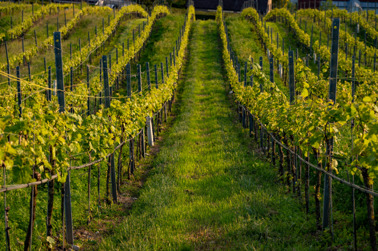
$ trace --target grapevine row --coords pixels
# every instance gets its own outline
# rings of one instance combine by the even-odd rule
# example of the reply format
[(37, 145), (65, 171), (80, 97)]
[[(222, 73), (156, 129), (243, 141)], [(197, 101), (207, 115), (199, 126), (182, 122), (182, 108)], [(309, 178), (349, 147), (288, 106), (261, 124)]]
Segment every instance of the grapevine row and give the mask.
[(51, 13), (53, 14), (58, 13), (59, 9), (62, 8), (68, 8), (72, 5), (66, 4), (49, 4), (45, 6), (42, 6), (40, 10), (36, 11), (31, 17), (25, 20), (20, 24), (11, 29), (5, 34), (4, 33), (0, 34), (0, 42), (4, 41), (7, 36), (8, 38), (9, 39), (14, 39), (20, 36), (33, 26), (33, 24), (39, 20), (44, 16)]
[[(353, 174), (358, 173), (362, 176), (365, 187), (363, 190), (371, 191), (372, 184), (377, 172), (377, 163), (375, 159), (378, 143), (374, 136), (378, 131), (378, 123), (375, 111), (375, 101), (370, 97), (366, 97), (356, 105), (345, 90), (338, 88), (343, 100), (342, 104), (335, 104), (315, 95), (309, 96), (307, 89), (308, 85), (306, 77), (302, 78), (303, 83), (299, 83), (302, 88), (299, 96), (295, 98), (294, 102), (290, 103), (278, 87), (267, 78), (261, 70), (259, 65), (251, 63), (253, 68), (247, 73), (258, 81), (259, 86), (252, 81), (250, 86), (239, 82), (237, 73), (234, 68), (230, 55), (228, 42), (223, 21), (222, 8), (219, 6), (216, 16), (223, 45), (223, 57), (228, 79), (237, 101), (248, 111), (252, 114), (252, 124), (255, 117), (257, 122), (261, 122), (261, 128), (265, 128), (272, 135), (297, 152), (301, 152), (305, 156), (316, 153), (318, 163), (327, 163), (323, 171), (337, 174), (341, 171), (339, 167), (343, 167)], [(349, 148), (349, 142), (342, 140), (339, 130), (343, 132), (354, 122), (353, 136), (355, 137), (354, 148)], [(259, 20), (257, 12), (253, 9), (248, 9), (249, 15), (256, 24), (256, 29), (261, 38), (267, 36)], [(347, 144), (345, 148), (340, 147), (331, 156), (330, 151), (326, 151), (330, 146), (330, 140), (334, 138), (335, 142)], [(368, 206), (368, 215), (370, 230), (374, 229), (374, 211)], [(350, 165), (338, 165), (335, 155), (340, 155)], [(375, 247), (375, 231), (370, 231), (372, 247)], [(366, 194), (368, 204), (372, 206), (373, 194)], [(308, 69), (297, 69), (296, 75), (305, 73)], [(284, 173), (282, 163), (280, 163), (280, 173), (283, 177)], [(296, 175), (296, 169), (290, 170), (287, 174)], [(265, 38), (269, 48), (269, 38)], [(359, 156), (354, 161), (352, 156)], [(287, 177), (289, 184), (291, 178)]]
[[(349, 33), (342, 30), (340, 30), (340, 43), (345, 49), (347, 45), (350, 49), (356, 47), (357, 50), (361, 50), (362, 53), (366, 54), (366, 56), (373, 60), (376, 56), (378, 53), (378, 49), (370, 46), (366, 46), (365, 48), (365, 44), (358, 39), (352, 37)], [(331, 30), (332, 24), (332, 22), (330, 18), (326, 16), (326, 13), (318, 10), (306, 9), (307, 10), (302, 9), (302, 10), (297, 11), (298, 17), (310, 17), (315, 19), (319, 22), (323, 20), (325, 21), (326, 30)], [(336, 17), (337, 15), (340, 12), (336, 12)], [(319, 45), (319, 41), (318, 44), (316, 45)]]
[[(370, 25), (368, 20), (366, 20), (366, 15), (365, 17), (359, 14), (359, 12), (352, 12), (348, 13), (348, 10), (335, 9), (334, 10), (330, 10), (326, 11), (326, 15), (329, 17), (337, 16), (342, 18), (347, 19), (349, 18), (352, 22), (358, 24), (366, 31), (367, 35), (369, 35), (372, 40), (374, 40), (378, 38), (378, 34), (377, 30)], [(376, 15), (374, 15), (374, 16), (376, 20)]]
[[(121, 183), (122, 164), (123, 160), (122, 146), (129, 142), (131, 173), (133, 173), (134, 151), (134, 144), (139, 136), (139, 144), (144, 144), (144, 135), (143, 130), (146, 125), (146, 117), (163, 115), (162, 109), (172, 100), (179, 72), (181, 70), (188, 43), (190, 28), (195, 18), (193, 6), (191, 6), (176, 44), (177, 49), (174, 53), (174, 60), (164, 81), (158, 84), (145, 95), (141, 93), (126, 97), (114, 98), (110, 101), (111, 96), (104, 96), (103, 99), (108, 100), (110, 106), (101, 106), (95, 114), (83, 116), (67, 111), (58, 114), (58, 106), (52, 102), (43, 101), (35, 103), (32, 108), (24, 107), (22, 115), (19, 119), (7, 118), (9, 123), (0, 122), (0, 152), (2, 168), (7, 168), (8, 181), (12, 180), (13, 184), (2, 188), (0, 192), (4, 192), (4, 205), (6, 205), (5, 193), (9, 191), (32, 186), (30, 209), (36, 211), (37, 186), (48, 182), (48, 210), (46, 220), (47, 230), (46, 239), (42, 235), (42, 243), (55, 244), (52, 228), (57, 228), (53, 225), (52, 214), (54, 207), (54, 179), (65, 184), (57, 184), (64, 187), (65, 200), (61, 204), (66, 218), (62, 220), (64, 237), (61, 239), (65, 247), (65, 239), (69, 245), (73, 245), (72, 209), (77, 210), (81, 207), (71, 208), (71, 199), (70, 192), (71, 188), (70, 181), (73, 176), (72, 170), (88, 167), (88, 193), (90, 193), (90, 185), (91, 169), (96, 172), (92, 165), (98, 165), (98, 189), (100, 189), (100, 161), (109, 162), (108, 171), (112, 176), (112, 182), (113, 201), (117, 203), (117, 188)], [(25, 250), (31, 246), (31, 239), (35, 218), (31, 215), (29, 221), (29, 227), (24, 245)], [(169, 12), (166, 7), (156, 6), (151, 16), (149, 26), (153, 23), (156, 15)], [(119, 151), (118, 160), (118, 181), (114, 181), (115, 175), (114, 161), (117, 150)], [(106, 62), (104, 58), (104, 73), (111, 73), (106, 70)], [(88, 195), (88, 209), (90, 218), (90, 199)], [(18, 182), (32, 182), (26, 184), (14, 185)], [(6, 234), (9, 238), (10, 231), (6, 226)], [(98, 190), (98, 202), (100, 206), (100, 190)], [(150, 35), (146, 33), (141, 35), (146, 39)], [(105, 94), (107, 87), (107, 81), (104, 81)], [(125, 67), (119, 61), (117, 67)], [(82, 176), (75, 172), (77, 180)], [(8, 237), (7, 244), (10, 250), (10, 242)], [(7, 225), (8, 220), (5, 216), (5, 223)], [(55, 235), (60, 243), (60, 237)], [(75, 162), (79, 166), (72, 166)], [(130, 63), (124, 60), (123, 64)], [(156, 125), (159, 129), (159, 121)]]
[[(15, 55), (9, 59), (9, 67), (13, 68), (20, 64), (24, 61), (30, 61), (32, 57), (33, 57), (53, 44), (53, 38), (54, 37), (50, 36), (42, 42), (42, 44), (37, 47), (35, 45), (26, 51), (17, 55)], [(111, 8), (105, 7), (85, 7), (77, 13), (72, 20), (69, 21), (66, 26), (61, 27), (59, 30), (63, 38), (67, 36), (72, 29), (76, 26), (84, 15), (88, 15), (96, 13), (99, 14), (107, 11)], [(8, 63), (4, 63), (0, 65), (0, 70), (5, 70), (8, 64)]]
[[(30, 6), (29, 4), (25, 4), (9, 3), (11, 4), (7, 4), (4, 6), (0, 6), (0, 13), (4, 13), (8, 14), (10, 12), (14, 10), (18, 10), (26, 8)], [(34, 6), (35, 6), (39, 4), (35, 4)]]
[[(355, 166), (364, 166), (374, 173), (377, 171), (375, 167), (378, 162), (371, 157), (375, 154), (378, 141), (374, 139), (373, 135), (377, 129), (377, 119), (375, 107), (377, 100), (377, 95), (365, 96), (356, 102), (353, 102), (351, 87), (339, 81), (337, 85), (337, 92), (338, 98), (336, 103), (330, 107), (329, 100), (325, 98), (326, 92), (321, 94), (320, 90), (327, 90), (327, 80), (318, 79), (298, 58), (296, 65), (296, 90), (300, 95), (294, 105), (287, 106), (284, 104), (279, 105), (283, 100), (277, 100), (277, 106), (271, 106), (268, 101), (265, 105), (266, 110), (262, 110), (264, 105), (261, 104), (254, 107), (258, 113), (265, 116), (273, 112), (274, 109), (281, 109), (286, 106), (286, 109), (294, 109), (295, 113), (278, 111), (273, 114), (274, 120), (278, 117), (283, 117), (278, 121), (272, 122), (273, 128), (268, 125), (268, 128), (274, 131), (283, 131), (288, 133), (286, 130), (299, 134), (296, 142), (301, 142), (305, 145), (312, 145), (316, 148), (325, 144), (326, 138), (339, 137), (338, 130), (344, 126), (347, 122), (353, 120), (358, 131), (355, 132), (357, 137), (355, 149), (351, 153), (350, 149), (343, 153), (344, 157), (347, 159), (352, 155), (358, 153), (360, 159), (355, 161)], [(257, 31), (264, 42), (271, 50), (274, 55), (281, 55), (280, 62), (288, 60), (286, 56), (282, 54), (281, 49), (275, 50), (262, 26), (257, 13), (254, 9), (245, 9), (248, 13), (249, 17), (255, 22)], [(295, 114), (296, 118), (295, 121), (287, 117), (290, 114)], [(264, 122), (269, 122), (273, 118), (269, 116), (268, 120), (258, 117)], [(315, 90), (313, 94), (308, 90)], [(307, 118), (317, 118), (319, 119), (313, 120)], [(330, 122), (333, 126), (328, 126)], [(242, 15), (248, 15), (243, 12)], [(348, 142), (342, 142), (348, 144)]]
[[(376, 96), (376, 86), (378, 77), (378, 73), (372, 71), (359, 66), (355, 64), (355, 78), (359, 83), (359, 87), (357, 90), (357, 99), (361, 99), (367, 96)], [(274, 9), (265, 16), (264, 19), (267, 20), (274, 17), (282, 17), (286, 19), (289, 25), (294, 31), (298, 40), (308, 48), (310, 48), (310, 39), (309, 35), (299, 28), (297, 23), (291, 13), (285, 9)], [(318, 40), (312, 46), (313, 51), (325, 62), (326, 69), (329, 69), (330, 53), (326, 45), (319, 46)], [(352, 68), (352, 62), (350, 58), (346, 59), (343, 51), (339, 50), (338, 63), (339, 69), (344, 72), (350, 72)], [(246, 11), (245, 16), (249, 14)]]
[[(43, 177), (49, 177), (50, 173), (57, 174), (59, 181), (64, 182), (72, 156), (82, 153), (91, 154), (92, 158), (103, 158), (120, 142), (121, 138), (129, 138), (136, 134), (144, 126), (146, 117), (159, 110), (164, 103), (172, 97), (177, 77), (183, 63), (185, 51), (188, 41), (189, 30), (194, 16), (194, 8), (190, 8), (180, 48), (177, 54), (176, 64), (171, 67), (169, 77), (157, 88), (153, 88), (146, 96), (134, 95), (126, 99), (112, 99), (110, 108), (102, 108), (95, 114), (85, 117), (67, 112), (58, 114), (58, 105), (53, 102), (36, 103), (32, 108), (26, 107), (21, 118), (13, 120), (9, 117), (3, 119), (0, 127), (1, 135), (1, 161), (8, 169), (13, 171), (14, 180), (20, 182), (30, 182), (29, 174), (35, 164)], [(47, 159), (50, 152), (55, 166)], [(33, 135), (33, 137), (26, 136)]]
[[(70, 73), (71, 67), (76, 68), (85, 62), (93, 52), (107, 41), (115, 31), (123, 17), (128, 14), (134, 13), (138, 13), (143, 16), (148, 16), (147, 12), (141, 7), (138, 5), (131, 5), (124, 7), (120, 10), (107, 28), (105, 29), (103, 34), (99, 34), (92, 42), (73, 55), (72, 59), (68, 60), (63, 67), (63, 72), (65, 75)], [(142, 46), (149, 35), (154, 21), (157, 16), (168, 13), (168, 9), (163, 6), (156, 6), (150, 19), (150, 23), (146, 26), (143, 34), (136, 40), (135, 45), (131, 46), (128, 51), (125, 52), (125, 56), (120, 59), (120, 63), (125, 63), (125, 59), (128, 62)], [(32, 95), (32, 102), (44, 102), (45, 98), (39, 90), (48, 90), (47, 85), (47, 80), (48, 76), (45, 74), (41, 76), (32, 76), (32, 80), (21, 85), (23, 93), (27, 95)], [(1, 109), (0, 114), (10, 114), (10, 112), (15, 110), (16, 102), (13, 95), (17, 91), (15, 86), (9, 86), (11, 87), (1, 89), (1, 93), (5, 100)], [(88, 95), (88, 91), (85, 85), (81, 85), (75, 89), (76, 96), (73, 98), (74, 92), (69, 93), (74, 101), (79, 100), (79, 98)], [(101, 85), (99, 78), (96, 78), (92, 81), (90, 93), (98, 93), (100, 89)], [(115, 64), (114, 71), (120, 67)], [(113, 81), (112, 76), (109, 80)], [(70, 98), (68, 101), (71, 102)]]

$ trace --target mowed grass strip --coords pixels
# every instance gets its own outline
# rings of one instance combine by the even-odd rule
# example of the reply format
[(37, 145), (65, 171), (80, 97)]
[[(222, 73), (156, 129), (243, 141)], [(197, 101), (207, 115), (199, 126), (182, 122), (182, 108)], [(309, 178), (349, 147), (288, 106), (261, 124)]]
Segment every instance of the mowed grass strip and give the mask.
[(282, 187), (276, 184), (276, 173), (269, 165), (258, 158), (251, 149), (251, 140), (236, 121), (235, 111), (231, 109), (222, 68), (221, 48), (216, 22), (208, 20), (196, 22), (193, 27), (189, 49), (188, 62), (183, 72), (184, 79), (179, 82), (178, 102), (175, 106), (176, 119), (172, 127), (168, 132), (162, 147), (153, 163), (154, 167), (129, 216), (102, 241), (99, 250), (155, 250), (230, 249), (255, 249), (280, 250), (286, 248), (301, 250), (316, 247), (316, 240), (310, 235), (315, 225), (311, 220), (307, 221), (296, 200), (289, 195), (284, 195)]

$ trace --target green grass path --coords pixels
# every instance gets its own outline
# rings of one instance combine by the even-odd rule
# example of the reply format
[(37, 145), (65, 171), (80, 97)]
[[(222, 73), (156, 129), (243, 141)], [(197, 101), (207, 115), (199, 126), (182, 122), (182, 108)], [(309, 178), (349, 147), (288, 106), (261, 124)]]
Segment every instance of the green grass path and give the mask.
[(310, 234), (316, 224), (307, 220), (296, 199), (284, 194), (282, 187), (276, 184), (276, 172), (254, 154), (251, 144), (251, 140), (236, 121), (236, 114), (227, 95), (225, 80), (223, 74), (220, 41), (215, 21), (196, 21), (193, 27), (189, 48), (188, 61), (183, 73), (183, 79), (179, 84), (178, 102), (175, 106), (176, 119), (166, 134), (161, 149), (154, 161), (151, 173), (130, 213), (100, 245), (100, 250), (198, 250), (217, 249), (238, 250), (253, 249), (280, 250), (287, 248), (300, 250), (310, 248), (315, 242)]

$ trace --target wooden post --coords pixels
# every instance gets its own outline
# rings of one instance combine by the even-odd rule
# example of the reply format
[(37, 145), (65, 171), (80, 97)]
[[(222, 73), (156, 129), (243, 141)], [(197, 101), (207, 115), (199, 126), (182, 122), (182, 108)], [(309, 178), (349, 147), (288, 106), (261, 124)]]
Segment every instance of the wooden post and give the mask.
[(290, 103), (293, 103), (295, 98), (295, 90), (294, 73), (294, 58), (293, 51), (289, 51), (289, 81), (290, 99)]
[(141, 95), (142, 93), (142, 87), (141, 72), (141, 67), (139, 63), (137, 66), (137, 70), (138, 86), (138, 91)]
[(274, 82), (274, 66), (273, 57), (270, 57), (269, 61), (270, 65), (270, 80), (273, 84)]
[(111, 156), (111, 176), (112, 188), (112, 192), (113, 202), (116, 203), (117, 203), (117, 186), (116, 182), (115, 165), (115, 156), (114, 152)]
[(21, 108), (22, 98), (21, 90), (20, 79), (20, 70), (19, 66), (16, 67), (17, 83), (17, 95), (18, 99), (19, 115), (20, 119), (22, 115), (22, 106)]
[(146, 62), (146, 67), (147, 77), (148, 89), (150, 92), (151, 88), (150, 73), (149, 63), (150, 62)]
[(147, 129), (147, 133), (148, 143), (150, 146), (154, 146), (154, 141), (152, 125), (152, 121), (151, 117), (147, 116), (146, 121)]
[(72, 93), (73, 89), (73, 67), (70, 67), (70, 90)]
[(99, 71), (100, 82), (102, 82), (102, 61), (100, 57), (100, 62), (99, 66), (100, 72)]
[(168, 61), (168, 57), (166, 57), (166, 68), (167, 78), (169, 78), (169, 68)]
[(133, 28), (133, 45), (135, 51), (135, 31)]
[(158, 76), (157, 69), (157, 65), (156, 64), (154, 65), (155, 71), (155, 79), (156, 87), (158, 90)]
[(176, 64), (175, 57), (176, 57), (175, 53), (175, 49), (173, 46), (173, 60), (174, 66), (176, 65), (175, 62)]
[(30, 62), (27, 63), (28, 71), (28, 80), (31, 81), (31, 73)]
[(71, 201), (70, 182), (70, 172), (69, 170), (66, 179), (66, 181), (64, 185), (64, 206), (65, 204), (64, 210), (65, 214), (66, 232), (66, 239), (68, 244), (72, 245), (74, 244), (73, 231), (72, 212)]
[(241, 68), (239, 63), (237, 60), (237, 66), (238, 76), (239, 78), (238, 79), (240, 83), (241, 81)]
[(47, 84), (48, 82), (48, 86), (49, 88), (47, 92), (47, 100), (50, 101), (51, 101), (51, 87), (52, 89), (51, 82), (51, 66), (49, 66), (49, 68), (48, 75), (49, 73)]
[(247, 62), (245, 62), (244, 71), (244, 85), (246, 88), (247, 84), (247, 66), (248, 66)]
[(87, 116), (91, 115), (90, 114), (90, 89), (89, 74), (89, 67), (87, 64), (87, 91), (88, 95), (87, 102)]
[(118, 47), (116, 47), (116, 64), (118, 64)]
[[(105, 104), (105, 108), (109, 108), (110, 106), (110, 93), (109, 82), (107, 62), (107, 57), (105, 54), (102, 58), (103, 67), (104, 85)], [(110, 171), (112, 186), (112, 191), (113, 203), (117, 203), (116, 183), (115, 174), (115, 168), (114, 153), (113, 153), (110, 158), (110, 166), (111, 170)]]
[[(61, 37), (61, 32), (54, 32), (54, 47), (55, 57), (56, 71), (58, 95), (58, 99), (60, 108), (59, 107), (59, 112), (64, 112), (65, 110), (64, 82), (63, 81), (63, 64), (62, 60)], [(73, 235), (72, 212), (71, 204), (70, 181), (70, 172), (68, 171), (67, 177), (64, 186), (64, 205), (66, 232), (66, 237), (67, 243), (73, 245)]]
[(144, 128), (142, 128), (140, 137), (141, 143), (141, 155), (144, 159), (145, 157), (146, 148), (145, 143), (145, 137)]
[(58, 91), (57, 91), (59, 106), (60, 106), (59, 111), (60, 112), (64, 112), (65, 110), (65, 96), (64, 92), (63, 71), (62, 53), (61, 46), (61, 36), (60, 32), (54, 32), (54, 43), (55, 63), (56, 67), (57, 87)]
[[(70, 42), (70, 60), (72, 60), (72, 42)], [(80, 37), (79, 39), (79, 48), (80, 46)]]
[(164, 66), (162, 61), (161, 64), (161, 72), (162, 80), (162, 84), (164, 84)]
[(109, 108), (110, 106), (110, 91), (109, 86), (108, 69), (107, 60), (108, 60), (106, 55), (105, 54), (102, 58), (103, 68), (103, 73), (104, 85), (104, 89), (105, 103), (104, 101), (105, 108)]
[[(330, 72), (330, 78), (329, 95), (329, 99), (336, 103), (336, 92), (337, 76), (338, 58), (339, 36), (339, 28), (340, 22), (339, 18), (335, 18), (332, 23), (332, 45), (331, 49)], [(329, 226), (329, 220), (331, 207), (332, 193), (332, 180), (329, 176), (325, 175), (324, 178), (324, 193), (323, 216), (323, 230)], [(327, 144), (327, 154), (329, 157), (327, 165), (328, 167), (328, 172), (332, 173), (332, 168), (331, 159), (333, 147), (333, 139), (331, 138)]]
[(131, 67), (129, 62), (126, 66), (126, 74), (127, 90), (127, 96), (130, 97), (131, 97), (132, 92), (131, 87), (131, 69), (130, 69)]
[(134, 139), (130, 139), (129, 143), (130, 165), (129, 164), (130, 168), (131, 174), (133, 174), (135, 169), (134, 151)]

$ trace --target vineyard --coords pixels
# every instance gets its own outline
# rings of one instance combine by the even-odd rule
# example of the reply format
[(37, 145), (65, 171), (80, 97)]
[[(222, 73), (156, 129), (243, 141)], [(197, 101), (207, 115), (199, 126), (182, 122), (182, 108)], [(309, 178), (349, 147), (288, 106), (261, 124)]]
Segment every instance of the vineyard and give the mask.
[(196, 20), (195, 2), (190, 1), (186, 10), (156, 4), (151, 7), (133, 4), (117, 9), (89, 5), (82, 3), (65, 4), (49, 3), (35, 4), (0, 2), (0, 180), (1, 250), (68, 249), (78, 250), (223, 249), (313, 250), (333, 249), (376, 250), (378, 225), (375, 218), (378, 208), (373, 199), (377, 196), (378, 152), (377, 60), (378, 42), (377, 16), (372, 12), (349, 13), (338, 9), (327, 10), (275, 8), (263, 17), (253, 8), (245, 8), (239, 13), (222, 12), (222, 0), (215, 13), (201, 13)]

